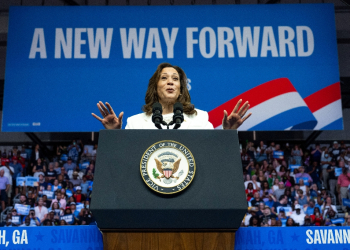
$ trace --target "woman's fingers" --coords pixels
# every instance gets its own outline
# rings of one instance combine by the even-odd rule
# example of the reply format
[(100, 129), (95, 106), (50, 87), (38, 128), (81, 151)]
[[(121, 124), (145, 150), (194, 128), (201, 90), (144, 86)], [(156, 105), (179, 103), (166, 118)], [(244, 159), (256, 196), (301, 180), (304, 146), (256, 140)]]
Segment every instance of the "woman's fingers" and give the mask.
[(100, 117), (93, 113), (91, 113), (92, 115), (93, 116), (98, 120), (101, 122), (102, 122), (102, 119)]
[(246, 108), (249, 104), (249, 103), (247, 100), (240, 108), (238, 112), (238, 115), (242, 117), (243, 115), (243, 113)]
[(110, 113), (111, 114), (115, 114), (113, 109), (109, 103), (107, 102), (106, 101), (106, 106), (107, 106)]
[(241, 115), (239, 116), (243, 117), (244, 117), (244, 116), (248, 110), (250, 106), (249, 103), (244, 110), (243, 110)]
[(99, 103), (97, 103), (97, 106), (102, 116), (103, 117), (107, 116), (106, 115)]
[(122, 117), (123, 119), (124, 112), (122, 111), (119, 115), (118, 119), (119, 119), (120, 122), (122, 122)]
[(106, 115), (110, 114), (109, 113), (108, 109), (106, 108), (104, 104), (100, 101), (99, 102), (100, 106), (103, 110)]
[(242, 99), (240, 99), (237, 103), (232, 112), (232, 113), (236, 113), (242, 101)]
[(249, 118), (252, 114), (253, 113), (249, 113), (245, 118), (244, 116), (242, 123)]

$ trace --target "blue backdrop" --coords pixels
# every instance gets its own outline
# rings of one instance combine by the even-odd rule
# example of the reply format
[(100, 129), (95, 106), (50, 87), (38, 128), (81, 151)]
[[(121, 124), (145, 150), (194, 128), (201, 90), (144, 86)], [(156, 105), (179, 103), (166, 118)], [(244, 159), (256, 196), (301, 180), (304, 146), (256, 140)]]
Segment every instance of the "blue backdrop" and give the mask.
[(103, 242), (102, 235), (97, 226), (60, 226), (56, 227), (50, 226), (44, 227), (6, 227), (1, 229), (0, 236), (0, 241), (1, 249), (24, 249), (28, 250), (35, 249), (48, 249), (52, 250), (57, 249), (103, 250)]
[[(326, 129), (343, 129), (342, 121), (334, 11), (333, 4), (291, 5), (240, 5), (111, 7), (10, 7), (2, 131), (97, 131), (103, 127), (90, 113), (99, 113), (95, 103), (109, 101), (116, 112), (125, 111), (125, 118), (141, 112), (148, 81), (159, 63), (168, 62), (183, 68), (189, 79), (189, 87), (192, 101), (197, 108), (208, 111), (214, 127), (220, 127), (223, 108), (232, 108), (230, 101), (246, 95), (252, 104), (253, 116), (242, 130)], [(274, 119), (280, 120), (287, 116), (285, 124), (278, 125)], [(253, 92), (258, 85), (264, 91)], [(322, 100), (325, 92), (329, 99)]]

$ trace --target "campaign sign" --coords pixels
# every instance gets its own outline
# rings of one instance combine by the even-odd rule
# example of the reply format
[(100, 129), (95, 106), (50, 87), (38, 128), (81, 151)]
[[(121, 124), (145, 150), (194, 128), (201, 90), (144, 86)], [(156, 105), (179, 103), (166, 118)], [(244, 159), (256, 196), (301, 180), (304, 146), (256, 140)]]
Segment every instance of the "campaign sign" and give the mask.
[(69, 197), (71, 197), (73, 195), (72, 191), (71, 191), (67, 189), (66, 191), (66, 195)]
[(292, 212), (292, 208), (290, 207), (283, 207), (279, 206), (278, 208), (277, 206), (277, 213), (279, 213), (280, 209), (283, 208), (286, 214), (290, 212)]
[(84, 204), (80, 203), (76, 205), (76, 211), (80, 212), (82, 208), (83, 209), (84, 208)]
[(17, 225), (21, 224), (20, 220), (20, 216), (12, 216), (12, 222), (13, 224), (17, 224)]
[(60, 217), (60, 220), (64, 220), (69, 224), (73, 224), (74, 220), (74, 215), (72, 214), (68, 214), (70, 215), (65, 215)]
[(93, 181), (90, 181), (89, 188), (90, 191), (92, 191), (93, 185)]
[(38, 186), (39, 178), (40, 177), (33, 177), (27, 176), (26, 179), (26, 186), (30, 186), (32, 187), (36, 186), (34, 187)]
[(89, 226), (61, 226), (57, 227), (51, 226), (43, 228), (44, 227), (6, 227), (3, 233), (2, 249), (24, 249), (28, 250), (49, 249), (74, 249), (85, 250), (89, 249), (98, 250), (103, 250), (103, 242), (102, 235), (97, 226), (87, 225)]
[(273, 158), (276, 159), (284, 159), (284, 152), (282, 151), (273, 151)]
[(343, 205), (349, 207), (350, 207), (350, 199), (343, 198), (342, 201)]
[(84, 162), (80, 164), (79, 163), (79, 167), (82, 171), (82, 169), (87, 169), (85, 168), (89, 167), (90, 162)]
[(293, 164), (289, 165), (289, 167), (293, 172), (295, 168), (296, 169), (297, 169), (301, 166), (299, 165), (291, 165)]
[(44, 193), (42, 194), (47, 196), (47, 199), (54, 199), (55, 195), (53, 191), (44, 190), (43, 192)]
[(335, 171), (335, 176), (337, 177), (341, 175), (342, 173), (342, 168), (338, 168), (336, 167), (334, 171)]
[(299, 177), (301, 178), (296, 178), (296, 183), (299, 183), (299, 180), (302, 179), (303, 180), (305, 185), (309, 186), (310, 185), (308, 177)]
[(338, 218), (336, 219), (331, 219), (332, 224), (341, 224), (345, 222), (345, 219), (343, 218)]
[(30, 205), (15, 204), (15, 208), (18, 214), (24, 215), (28, 215), (30, 210)]
[[(96, 106), (97, 101), (109, 102), (117, 114), (124, 110), (123, 128), (127, 123), (127, 118), (141, 112), (149, 80), (160, 63), (167, 62), (182, 67), (187, 75), (187, 89), (196, 108), (209, 112), (209, 120), (216, 129), (221, 127), (224, 110), (231, 112), (239, 99), (250, 101), (250, 112), (254, 114), (238, 129), (247, 131), (276, 130), (334, 130), (343, 128), (334, 8), (333, 4), (245, 5), (132, 6), (117, 6), (43, 7), (11, 6), (9, 16), (2, 127), (2, 131), (25, 132), (83, 132), (98, 131), (103, 127), (100, 122), (91, 116), (91, 112), (101, 115)], [(36, 95), (45, 106), (39, 106), (37, 101)], [(159, 13), (177, 13), (175, 17)], [(56, 114), (58, 106), (61, 114)], [(15, 95), (16, 105), (12, 104)]]
[(18, 177), (17, 176), (16, 181), (17, 186), (24, 186), (26, 181), (26, 177)]

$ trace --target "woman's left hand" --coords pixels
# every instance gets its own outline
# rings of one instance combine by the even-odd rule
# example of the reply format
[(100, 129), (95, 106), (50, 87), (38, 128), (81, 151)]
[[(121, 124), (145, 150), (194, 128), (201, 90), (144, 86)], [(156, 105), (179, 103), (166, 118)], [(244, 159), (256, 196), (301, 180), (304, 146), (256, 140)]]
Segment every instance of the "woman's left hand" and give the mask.
[(248, 101), (246, 101), (240, 108), (241, 102), (242, 104), (242, 99), (240, 99), (237, 103), (236, 105), (229, 116), (226, 110), (224, 110), (224, 115), (222, 123), (223, 129), (236, 129), (246, 120), (250, 117), (252, 113), (249, 113), (246, 117), (245, 115), (250, 106)]

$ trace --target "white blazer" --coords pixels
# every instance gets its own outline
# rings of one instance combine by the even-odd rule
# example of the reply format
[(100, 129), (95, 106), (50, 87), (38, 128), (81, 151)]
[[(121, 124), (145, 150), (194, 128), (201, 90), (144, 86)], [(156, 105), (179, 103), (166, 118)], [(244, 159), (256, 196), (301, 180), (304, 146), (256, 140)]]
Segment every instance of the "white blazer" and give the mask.
[[(191, 115), (183, 114), (184, 116), (184, 120), (179, 129), (214, 129), (212, 124), (209, 122), (208, 118), (208, 113), (204, 111), (198, 109), (194, 109), (197, 111), (197, 115)], [(126, 129), (157, 129), (152, 121), (152, 115), (146, 115), (146, 113), (142, 113), (129, 117), (127, 120), (127, 124), (125, 128)]]

